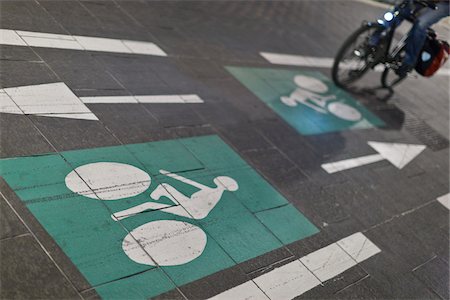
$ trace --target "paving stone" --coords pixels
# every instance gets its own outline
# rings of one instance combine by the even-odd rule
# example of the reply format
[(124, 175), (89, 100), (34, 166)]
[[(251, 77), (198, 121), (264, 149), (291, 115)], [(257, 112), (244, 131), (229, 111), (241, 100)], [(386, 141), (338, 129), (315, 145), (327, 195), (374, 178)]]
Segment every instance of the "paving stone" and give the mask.
[(32, 61), (36, 62), (39, 61), (43, 61), (35, 53), (30, 47), (20, 47), (9, 45), (0, 45), (0, 59), (2, 60), (6, 60), (17, 61), (15, 60), (24, 61)]
[(89, 89), (94, 90), (98, 89), (102, 90), (113, 89), (111, 90), (124, 88), (109, 74), (102, 67), (92, 56), (91, 54), (85, 51), (40, 48), (36, 48), (35, 50), (39, 55), (52, 69), (58, 76), (60, 80), (57, 81), (63, 81), (72, 89)]
[[(387, 252), (384, 256), (388, 260), (397, 259), (398, 271), (404, 270), (410, 271), (426, 262), (436, 256), (431, 245), (424, 244), (416, 237), (413, 229), (404, 225), (397, 217), (394, 220), (384, 223), (365, 232), (366, 236), (375, 244), (380, 248), (382, 252)], [(368, 274), (372, 274), (367, 268)], [(363, 265), (367, 263), (368, 265), (369, 262), (364, 262)]]
[(54, 152), (54, 150), (27, 116), (10, 114), (1, 114), (0, 119), (1, 134), (0, 137), (0, 157), (12, 157), (38, 154), (43, 153)]
[(449, 272), (448, 274), (449, 266), (448, 261), (445, 261), (437, 257), (421, 266), (412, 273), (418, 278), (443, 299), (448, 299), (449, 295)]
[[(370, 259), (361, 263), (362, 268), (374, 279), (370, 282), (369, 286), (375, 290), (378, 298), (385, 299), (390, 298), (425, 299), (438, 299), (438, 296), (425, 286), (423, 282), (419, 280), (412, 274), (410, 269), (400, 260), (398, 256), (394, 256), (381, 246), (382, 253), (376, 255)], [(371, 237), (369, 232), (366, 236), (380, 247), (379, 242)]]
[[(0, 270), (2, 281), (1, 297), (5, 299), (35, 298), (56, 299), (80, 299), (79, 295), (73, 287), (55, 266), (53, 261), (49, 258), (32, 236), (24, 236), (0, 241), (2, 265), (3, 266)], [(17, 251), (22, 248), (25, 251)]]
[(0, 68), (2, 71), (0, 74), (0, 88), (22, 86), (56, 82), (60, 81), (55, 74), (51, 71), (47, 65), (41, 62), (16, 61), (4, 60), (0, 60)]
[[(66, 275), (78, 291), (89, 289), (90, 287), (85, 278), (80, 273), (67, 256), (63, 253), (61, 249), (41, 225), (24, 205), (22, 202), (4, 180), (3, 178), (0, 178), (0, 189), (3, 195), (17, 212), (40, 242), (45, 248), (52, 258), (52, 259)], [(23, 276), (22, 273), (29, 274), (25, 267), (24, 272), (17, 270), (15, 277), (16, 276)], [(54, 282), (61, 280), (61, 273), (58, 272)], [(20, 257), (16, 257), (9, 254), (4, 254), (12, 259), (23, 259)], [(17, 248), (21, 249), (21, 247), (12, 247), (15, 248), (7, 251), (17, 252)], [(51, 297), (51, 294), (43, 296), (41, 297), (44, 298)], [(47, 268), (51, 268), (51, 264), (49, 262)], [(49, 288), (55, 288), (52, 283)], [(54, 295), (59, 295), (56, 290)], [(48, 283), (53, 282), (49, 278)], [(1, 272), (5, 268), (0, 268)], [(26, 288), (23, 293), (27, 292)], [(27, 291), (32, 293), (34, 291)], [(55, 297), (60, 299), (62, 297)], [(56, 286), (58, 289), (58, 284)]]
[(148, 35), (146, 29), (134, 19), (133, 14), (128, 14), (122, 10), (120, 3), (99, 1), (84, 1), (80, 3), (86, 11), (96, 19), (100, 26), (96, 27), (91, 27), (87, 32), (92, 32), (92, 35), (103, 37), (132, 40), (140, 40), (152, 42), (151, 36)]
[(36, 126), (54, 147), (59, 151), (70, 150), (84, 148), (115, 145), (119, 144), (119, 141), (104, 127), (96, 121), (92, 121), (86, 120), (82, 121), (69, 119), (42, 117), (32, 116), (31, 118)]
[(250, 280), (242, 271), (237, 265), (224, 271), (213, 274), (209, 276), (203, 278), (194, 282), (180, 287), (180, 289), (185, 296), (189, 299), (206, 299), (225, 291), (235, 286)]
[(48, 14), (46, 10), (42, 8), (38, 2), (33, 2), (29, 1), (21, 3), (14, 1), (2, 1), (0, 4), (3, 12), (2, 15), (2, 28), (30, 31), (36, 31), (67, 34), (61, 26)]
[(0, 222), (1, 226), (0, 235), (0, 241), (6, 238), (10, 238), (28, 233), (27, 229), (10, 207), (4, 198), (0, 196)]

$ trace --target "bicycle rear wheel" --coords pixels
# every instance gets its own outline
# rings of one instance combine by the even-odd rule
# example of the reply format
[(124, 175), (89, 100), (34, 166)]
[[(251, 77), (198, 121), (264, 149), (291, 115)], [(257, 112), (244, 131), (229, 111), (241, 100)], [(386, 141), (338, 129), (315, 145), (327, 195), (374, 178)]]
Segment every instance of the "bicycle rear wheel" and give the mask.
[(348, 88), (353, 83), (359, 79), (371, 68), (377, 64), (376, 54), (381, 52), (383, 47), (378, 47), (378, 49), (374, 49), (374, 47), (370, 47), (369, 42), (370, 37), (378, 30), (382, 30), (382, 26), (377, 24), (364, 24), (349, 37), (340, 48), (335, 58), (332, 69), (332, 79), (337, 86), (344, 88)]

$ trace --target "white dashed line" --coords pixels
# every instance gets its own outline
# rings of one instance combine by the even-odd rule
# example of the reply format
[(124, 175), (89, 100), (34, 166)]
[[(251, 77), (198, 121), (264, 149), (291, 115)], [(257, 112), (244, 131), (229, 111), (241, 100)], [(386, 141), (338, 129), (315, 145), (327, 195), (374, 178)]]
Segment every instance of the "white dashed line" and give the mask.
[(332, 278), (340, 274), (361, 262), (382, 251), (366, 237), (362, 233), (358, 232), (337, 242), (327, 246), (301, 258), (278, 268), (215, 296), (209, 299), (219, 300), (232, 299), (236, 300), (253, 299), (267, 299), (267, 298), (280, 300), (285, 299), (291, 299), (300, 295), (319, 285), (323, 282)]

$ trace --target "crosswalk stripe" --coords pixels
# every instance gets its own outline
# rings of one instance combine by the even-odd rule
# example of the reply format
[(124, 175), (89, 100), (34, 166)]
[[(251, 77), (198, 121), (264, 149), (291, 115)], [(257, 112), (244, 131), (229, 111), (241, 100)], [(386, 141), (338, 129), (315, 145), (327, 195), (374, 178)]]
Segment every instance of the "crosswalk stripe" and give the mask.
[(160, 47), (155, 44), (150, 42), (127, 40), (98, 37), (71, 35), (58, 34), (4, 29), (0, 29), (0, 44), (5, 45), (26, 46), (65, 49), (95, 51), (135, 54), (162, 56), (168, 56)]
[(234, 300), (255, 299), (274, 299), (278, 300), (294, 298), (308, 291), (326, 281), (340, 274), (361, 262), (382, 251), (374, 244), (362, 233), (359, 232), (354, 234), (309, 254), (299, 259), (277, 268), (250, 281), (244, 283), (217, 295), (209, 299), (217, 300), (234, 299)]

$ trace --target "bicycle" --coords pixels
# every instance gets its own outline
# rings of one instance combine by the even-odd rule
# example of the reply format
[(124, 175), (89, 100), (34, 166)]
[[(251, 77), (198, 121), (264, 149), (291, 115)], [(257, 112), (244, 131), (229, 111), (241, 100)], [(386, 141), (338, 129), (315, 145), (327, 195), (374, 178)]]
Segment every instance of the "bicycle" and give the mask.
[[(420, 10), (425, 7), (436, 8), (434, 4), (424, 1), (412, 0), (405, 0), (394, 6), (393, 10), (385, 13), (383, 17), (376, 22), (363, 22), (362, 26), (349, 36), (337, 53), (332, 68), (332, 78), (335, 84), (341, 88), (348, 89), (353, 83), (359, 79), (370, 70), (378, 68), (382, 69), (381, 81), (382, 87), (391, 90), (396, 85), (406, 78), (406, 76), (398, 76), (394, 71), (401, 67), (405, 52), (407, 33), (393, 46), (394, 35), (399, 25), (405, 20), (409, 21), (413, 23), (417, 17)], [(429, 29), (428, 35), (436, 35), (432, 29)]]

